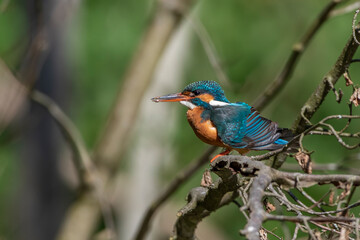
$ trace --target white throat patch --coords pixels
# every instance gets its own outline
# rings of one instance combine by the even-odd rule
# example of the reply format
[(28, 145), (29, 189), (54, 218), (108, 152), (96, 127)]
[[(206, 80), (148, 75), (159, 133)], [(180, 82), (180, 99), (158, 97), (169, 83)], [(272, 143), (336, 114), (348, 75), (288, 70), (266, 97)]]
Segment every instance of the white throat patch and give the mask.
[(208, 103), (212, 106), (225, 106), (230, 104), (225, 102), (220, 101), (212, 100)]
[(184, 105), (190, 109), (193, 109), (197, 106), (192, 103), (188, 101), (180, 101), (180, 104)]

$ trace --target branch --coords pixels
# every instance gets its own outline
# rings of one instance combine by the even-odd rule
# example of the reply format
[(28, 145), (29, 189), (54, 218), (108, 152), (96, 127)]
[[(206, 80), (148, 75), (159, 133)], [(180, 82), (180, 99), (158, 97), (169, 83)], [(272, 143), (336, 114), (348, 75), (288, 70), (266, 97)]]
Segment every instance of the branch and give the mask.
[(16, 78), (3, 60), (0, 57), (0, 135), (3, 131), (15, 118), (24, 108), (26, 102), (27, 96), (27, 90)]
[(259, 111), (273, 99), (286, 84), (290, 78), (296, 66), (297, 61), (308, 46), (312, 39), (320, 28), (326, 21), (329, 17), (330, 12), (342, 1), (340, 0), (332, 0), (322, 11), (318, 16), (304, 35), (299, 42), (295, 44), (291, 53), (284, 67), (280, 73), (272, 83), (268, 87), (264, 92), (260, 94), (253, 105), (253, 107)]
[[(306, 119), (310, 119), (315, 113), (320, 106), (331, 89), (331, 85), (335, 85), (339, 78), (342, 76), (346, 69), (346, 67), (350, 64), (359, 45), (355, 43), (353, 36), (351, 36), (333, 67), (331, 69), (324, 77), (316, 89), (308, 99), (304, 105), (294, 124), (293, 128), (296, 133), (301, 133), (306, 129), (308, 125)], [(356, 31), (357, 36), (360, 36), (359, 26), (358, 28), (357, 26)]]
[(230, 85), (230, 82), (227, 76), (220, 63), (220, 62), (216, 49), (213, 44), (209, 35), (202, 23), (195, 17), (191, 16), (188, 18), (192, 25), (197, 35), (203, 46), (210, 63), (216, 74), (219, 81), (228, 86)]
[(353, 37), (355, 42), (359, 45), (360, 45), (360, 43), (357, 37), (355, 31), (356, 33), (356, 27), (355, 29), (356, 24), (357, 16), (360, 10), (360, 9), (357, 9), (355, 12), (353, 19), (353, 23), (352, 27), (353, 31)]
[[(64, 135), (66, 140), (69, 144), (71, 149), (74, 154), (75, 164), (78, 175), (81, 183), (85, 186), (92, 186), (92, 171), (94, 170), (94, 166), (80, 134), (73, 123), (53, 100), (44, 94), (34, 89), (30, 96), (33, 101), (44, 107), (55, 121)], [(85, 175), (89, 174), (89, 176)]]
[[(213, 170), (220, 178), (214, 186), (209, 188), (197, 187), (190, 191), (188, 203), (180, 212), (175, 225), (175, 234), (172, 239), (194, 239), (195, 235), (194, 231), (198, 223), (212, 212), (222, 206), (221, 200), (225, 195), (234, 196), (235, 190), (245, 185), (249, 186), (248, 182), (248, 178), (235, 178), (237, 172), (246, 177), (253, 177), (253, 181), (249, 189), (248, 205), (244, 206), (250, 209), (250, 218), (242, 233), (246, 235), (247, 239), (259, 239), (259, 232), (264, 221), (272, 219), (272, 215), (266, 213), (263, 208), (262, 199), (265, 194), (265, 190), (271, 183), (275, 183), (283, 188), (308, 187), (317, 184), (332, 184), (339, 187), (345, 184), (350, 184), (354, 186), (360, 186), (360, 176), (339, 174), (329, 175), (313, 175), (297, 173), (283, 172), (272, 168), (259, 161), (252, 161), (251, 158), (244, 156), (225, 156), (217, 158), (211, 165)], [(317, 222), (354, 222), (354, 219), (345, 217), (321, 216), (322, 217), (297, 218), (296, 222), (302, 222), (306, 225), (308, 221), (312, 223)], [(324, 213), (315, 213), (318, 215), (340, 212), (360, 205), (358, 202), (345, 208), (334, 211), (328, 211)], [(297, 207), (289, 202), (289, 207)], [(300, 205), (299, 210), (305, 210)], [(228, 202), (233, 198), (227, 198)], [(313, 213), (316, 211), (310, 210)], [(282, 215), (279, 219), (283, 218)]]
[(239, 179), (238, 175), (233, 175), (228, 169), (222, 170), (216, 170), (214, 167), (213, 171), (221, 177), (214, 185), (208, 188), (200, 187), (193, 188), (190, 192), (187, 198), (188, 204), (177, 213), (178, 218), (175, 224), (173, 236), (170, 238), (173, 240), (191, 240), (195, 239), (195, 229), (200, 221), (217, 209), (233, 201), (238, 195), (236, 190), (243, 180)]
[[(351, 119), (360, 119), (360, 115), (331, 115), (326, 117), (317, 123), (313, 125), (297, 136), (288, 144), (291, 145), (292, 141), (300, 136), (300, 146), (302, 143), (302, 136), (309, 134), (310, 134), (314, 131), (311, 131), (315, 129), (319, 126), (323, 126), (327, 127), (330, 131), (328, 135), (332, 135), (335, 136), (339, 143), (344, 147), (348, 149), (354, 149), (360, 146), (360, 143), (354, 145), (350, 145), (346, 144), (342, 138), (342, 135), (344, 135), (348, 137), (357, 137), (357, 133), (353, 134), (342, 134), (342, 130), (340, 132), (336, 131), (332, 125), (324, 122), (333, 119), (349, 119), (348, 123), (349, 123)], [(321, 132), (324, 133), (324, 131)]]
[[(47, 96), (39, 91), (33, 90), (30, 95), (31, 99), (46, 109), (58, 125), (74, 154), (74, 163), (83, 189), (90, 189), (93, 193), (99, 204), (104, 218), (105, 224), (112, 234), (116, 234), (114, 219), (112, 218), (111, 207), (104, 191), (104, 184), (92, 161), (89, 153), (86, 148), (85, 144), (78, 130), (72, 122), (55, 102)], [(72, 227), (79, 225), (75, 223)]]
[[(8, 110), (13, 110), (9, 107), (16, 111), (24, 104), (27, 97), (29, 97), (35, 102), (44, 107), (55, 121), (65, 138), (66, 142), (70, 147), (74, 155), (73, 159), (82, 190), (88, 190), (91, 197), (95, 199), (91, 203), (101, 209), (106, 227), (113, 233), (116, 234), (114, 221), (111, 214), (111, 208), (107, 199), (103, 191), (103, 183), (94, 165), (80, 133), (70, 119), (53, 100), (41, 92), (33, 90), (30, 93), (28, 88), (17, 80), (13, 75), (4, 62), (0, 59), (0, 65), (3, 75), (1, 79), (4, 83), (9, 84), (10, 98), (6, 99), (7, 101), (11, 100), (12, 106), (8, 106)], [(73, 227), (79, 226), (78, 222), (74, 221), (69, 224)], [(98, 215), (100, 215), (100, 210), (98, 210)], [(5, 97), (9, 97), (6, 93)], [(16, 96), (16, 99), (11, 96)]]
[[(338, 80), (343, 74), (346, 70), (347, 66), (350, 64), (359, 45), (355, 41), (351, 33), (350, 38), (342, 51), (336, 62), (330, 70), (324, 77), (315, 90), (302, 107), (300, 112), (298, 116), (293, 125), (293, 131), (297, 134), (304, 132), (308, 128), (310, 123), (309, 120), (313, 116), (320, 106), (331, 89), (331, 86), (334, 86)], [(286, 155), (280, 154), (275, 158), (272, 166), (279, 169), (286, 159)], [(357, 26), (355, 31), (358, 38), (360, 35), (359, 26)]]
[[(262, 223), (265, 219), (265, 214), (264, 216), (265, 211), (263, 209), (263, 202), (262, 200), (265, 194), (265, 190), (272, 181), (271, 173), (269, 168), (260, 168), (260, 169), (253, 167), (254, 174), (257, 170), (257, 176), (254, 180), (250, 188), (249, 195), (249, 199), (248, 204), (250, 212), (251, 212), (250, 217), (244, 229), (241, 233), (245, 235), (247, 239), (259, 239), (259, 232), (261, 228)], [(244, 169), (239, 169), (239, 171), (243, 171)], [(262, 209), (259, 212), (258, 209)], [(241, 168), (244, 166), (239, 166)]]
[[(330, 131), (323, 131), (313, 130), (315, 131), (311, 131), (310, 130), (309, 135), (319, 135), (334, 136), (334, 134)], [(356, 138), (360, 138), (360, 132), (354, 133), (348, 133), (344, 132), (342, 133), (338, 133), (339, 136), (342, 137)]]
[(353, 3), (352, 3), (342, 8), (334, 10), (331, 11), (330, 16), (330, 17), (334, 17), (345, 14), (355, 11), (355, 10), (360, 8), (360, 1), (358, 1)]
[(296, 222), (300, 223), (306, 221), (318, 222), (322, 223), (341, 222), (354, 222), (358, 220), (358, 218), (338, 217), (318, 217), (298, 216), (282, 216), (276, 215), (266, 214), (265, 218), (267, 219), (265, 220), (270, 220), (287, 221)]
[[(347, 172), (351, 174), (355, 174), (360, 175), (360, 170), (349, 166), (347, 166), (342, 162), (338, 163), (334, 163), (322, 164), (313, 163), (312, 168), (315, 171), (335, 171), (339, 170)], [(281, 168), (282, 170), (297, 171), (301, 168), (300, 167), (298, 163), (295, 164), (291, 163), (284, 163)]]

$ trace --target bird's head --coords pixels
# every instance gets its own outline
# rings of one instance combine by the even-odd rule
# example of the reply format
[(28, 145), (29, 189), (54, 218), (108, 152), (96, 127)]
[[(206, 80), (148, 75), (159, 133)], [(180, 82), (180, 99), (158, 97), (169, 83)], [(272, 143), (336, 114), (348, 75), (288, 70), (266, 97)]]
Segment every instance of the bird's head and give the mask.
[(179, 102), (184, 105), (191, 109), (198, 107), (210, 108), (210, 106), (218, 106), (230, 104), (228, 100), (227, 100), (221, 87), (217, 82), (213, 81), (198, 81), (200, 82), (195, 82), (188, 85), (185, 88), (181, 93), (171, 94), (152, 98), (152, 101), (157, 102)]

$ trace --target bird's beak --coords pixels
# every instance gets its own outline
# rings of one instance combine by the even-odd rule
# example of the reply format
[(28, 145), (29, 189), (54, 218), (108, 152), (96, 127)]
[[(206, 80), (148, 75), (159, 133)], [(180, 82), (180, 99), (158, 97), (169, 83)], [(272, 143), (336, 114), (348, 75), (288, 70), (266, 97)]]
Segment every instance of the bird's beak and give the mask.
[(194, 98), (187, 95), (185, 95), (181, 93), (174, 93), (176, 94), (172, 94), (156, 97), (155, 97), (151, 99), (153, 102), (172, 102), (187, 101)]

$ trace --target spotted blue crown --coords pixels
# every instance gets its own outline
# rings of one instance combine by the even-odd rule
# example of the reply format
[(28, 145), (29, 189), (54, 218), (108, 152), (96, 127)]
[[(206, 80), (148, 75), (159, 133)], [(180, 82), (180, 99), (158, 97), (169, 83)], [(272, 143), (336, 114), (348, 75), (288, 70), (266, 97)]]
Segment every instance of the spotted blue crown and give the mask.
[(186, 86), (183, 92), (187, 91), (192, 92), (198, 92), (199, 94), (203, 93), (207, 93), (212, 95), (214, 96), (214, 100), (219, 101), (221, 101), (229, 103), (228, 99), (226, 98), (223, 90), (219, 84), (217, 82), (213, 81), (207, 81), (200, 81), (192, 83)]

